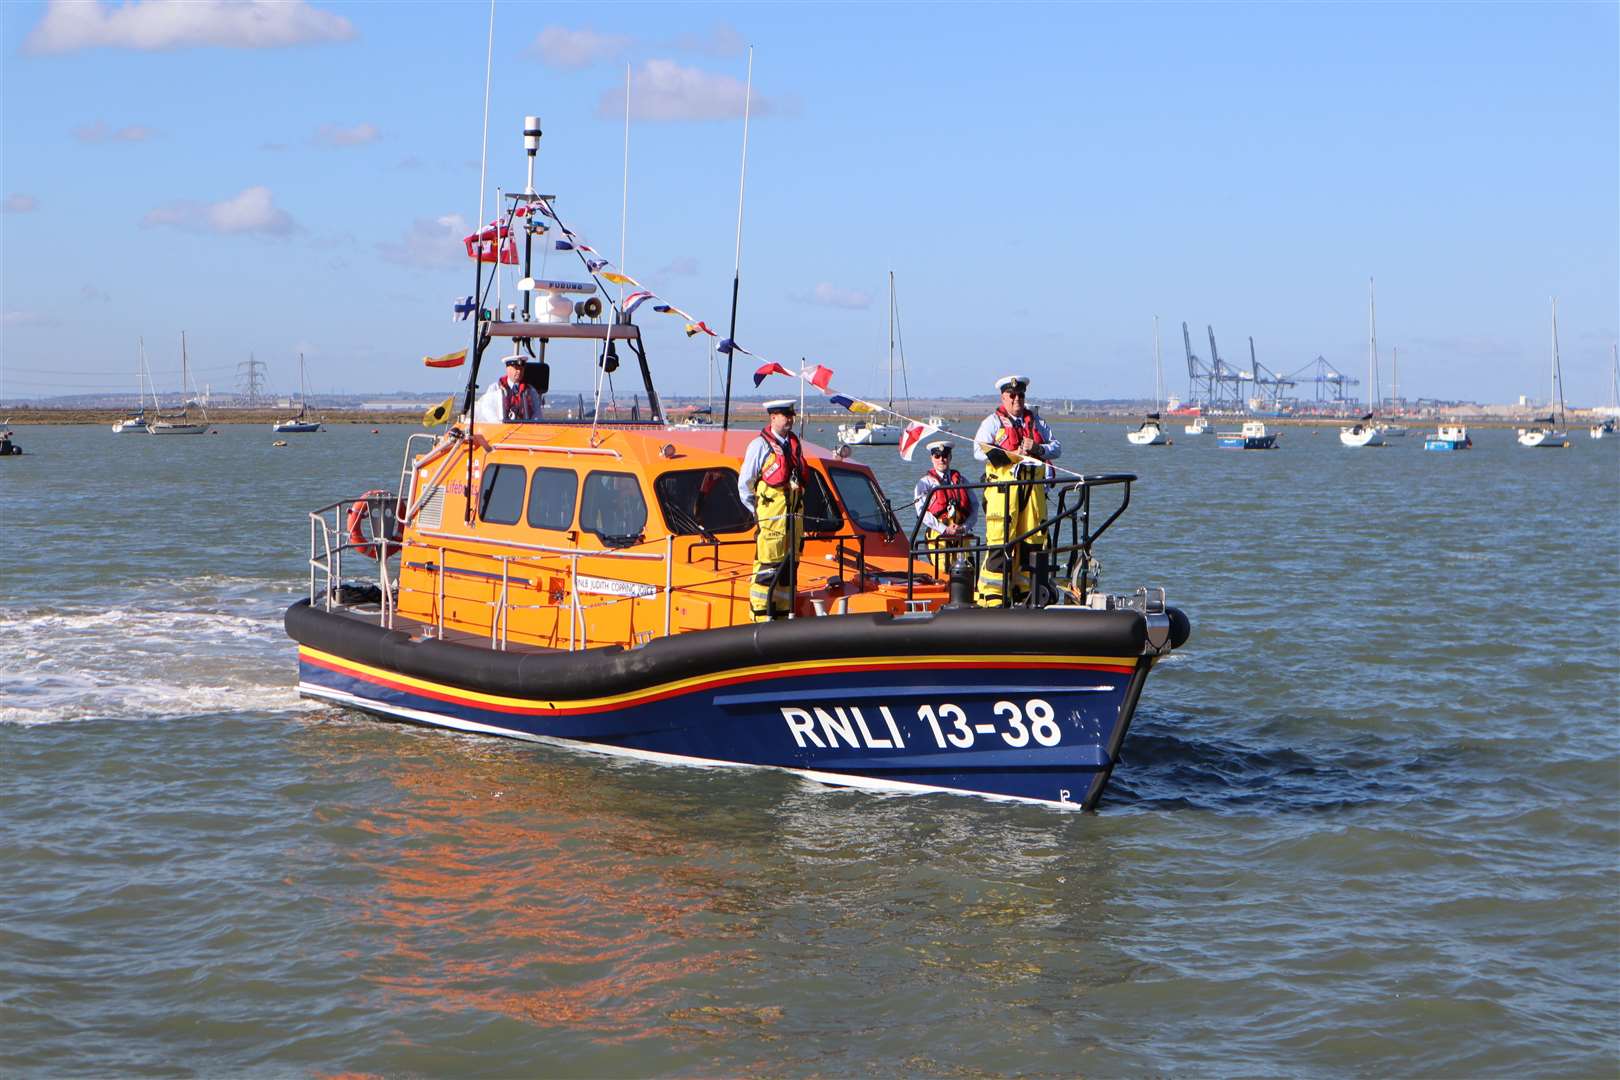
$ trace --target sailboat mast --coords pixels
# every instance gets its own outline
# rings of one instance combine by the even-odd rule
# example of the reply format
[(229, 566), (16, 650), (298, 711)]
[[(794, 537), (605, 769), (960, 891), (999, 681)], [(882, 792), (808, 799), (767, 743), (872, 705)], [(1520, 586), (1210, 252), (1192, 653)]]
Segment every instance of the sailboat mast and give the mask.
[(1396, 409), (1399, 398), (1399, 388), (1398, 347), (1393, 347), (1392, 352), (1392, 391), (1390, 401), (1390, 408), (1392, 412)]
[(1369, 411), (1377, 411), (1374, 402), (1377, 360), (1376, 331), (1376, 317), (1374, 287), (1374, 279), (1369, 276), (1369, 341), (1367, 402)]
[(1153, 318), (1154, 336), (1155, 384), (1155, 414), (1161, 410), (1162, 385), (1162, 367), (1160, 349), (1159, 318), (1156, 314)]
[(892, 415), (893, 397), (894, 335), (894, 273), (891, 269), (889, 276), (888, 344), (888, 379), (887, 406)]
[(1565, 422), (1565, 409), (1561, 389), (1560, 365), (1556, 310), (1556, 297), (1550, 297), (1552, 321), (1552, 366), (1550, 404), (1556, 402), (1558, 409), (1558, 422), (1561, 427)]

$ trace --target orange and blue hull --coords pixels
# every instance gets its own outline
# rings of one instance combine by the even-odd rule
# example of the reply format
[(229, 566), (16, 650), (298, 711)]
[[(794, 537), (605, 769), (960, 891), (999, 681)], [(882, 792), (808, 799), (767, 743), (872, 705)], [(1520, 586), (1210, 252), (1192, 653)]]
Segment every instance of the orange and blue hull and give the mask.
[[(660, 678), (654, 644), (632, 652), (618, 649), (540, 657), (409, 640), (371, 651), (300, 644), (300, 693), (386, 717), (473, 732), (576, 745), (584, 749), (666, 762), (780, 768), (841, 785), (896, 791), (946, 791), (1091, 809), (1097, 804), (1115, 764), (1156, 651), (1091, 654), (1051, 651), (989, 656), (982, 650), (927, 653), (874, 650), (888, 636), (902, 646), (960, 639), (960, 633), (928, 635), (895, 620), (846, 617), (805, 620), (795, 634), (771, 634), (769, 626), (709, 632), (719, 653), (758, 653), (760, 639), (805, 637), (807, 631), (839, 634), (838, 622), (855, 623), (851, 654), (707, 665), (711, 670)], [(544, 679), (525, 691), (519, 668), (570, 663), (625, 667), (623, 679), (574, 678), (576, 693), (566, 693), (567, 678)], [(458, 659), (485, 664), (475, 678), (449, 677)], [(690, 641), (671, 665), (689, 669)], [(358, 640), (392, 633), (368, 626)], [(982, 631), (971, 617), (955, 630)], [(1138, 635), (1110, 633), (1123, 646)], [(400, 661), (427, 646), (418, 662)], [(488, 669), (491, 663), (512, 668), (505, 674)], [(303, 622), (322, 614), (305, 608)]]

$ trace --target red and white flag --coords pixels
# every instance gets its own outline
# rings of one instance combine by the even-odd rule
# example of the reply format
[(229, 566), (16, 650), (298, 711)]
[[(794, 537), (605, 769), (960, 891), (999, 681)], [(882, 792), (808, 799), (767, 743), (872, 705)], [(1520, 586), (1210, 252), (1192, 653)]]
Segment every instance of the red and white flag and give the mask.
[(824, 391), (828, 390), (834, 371), (818, 364), (804, 373), (804, 378), (819, 389)]
[(918, 445), (923, 443), (940, 430), (938, 427), (920, 423), (910, 423), (902, 434), (898, 446), (900, 454), (904, 460), (911, 461), (914, 451)]

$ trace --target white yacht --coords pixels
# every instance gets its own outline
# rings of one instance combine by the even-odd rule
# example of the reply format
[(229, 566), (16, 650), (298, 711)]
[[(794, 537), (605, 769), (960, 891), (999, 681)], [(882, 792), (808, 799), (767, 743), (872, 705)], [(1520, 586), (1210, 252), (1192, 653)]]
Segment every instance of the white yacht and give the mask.
[(1527, 448), (1570, 448), (1569, 433), (1563, 424), (1564, 410), (1561, 380), (1556, 312), (1556, 298), (1552, 298), (1552, 353), (1551, 386), (1548, 416), (1534, 422), (1534, 426), (1517, 429), (1517, 443)]
[(1373, 279), (1369, 277), (1369, 332), (1367, 402), (1369, 412), (1353, 425), (1339, 429), (1339, 439), (1344, 446), (1355, 448), (1385, 446), (1384, 434), (1374, 420), (1377, 367), (1376, 322), (1373, 288)]
[[(902, 426), (873, 419), (864, 418), (841, 424), (837, 430), (837, 438), (840, 444), (851, 446), (864, 445), (898, 445), (903, 431)], [(897, 325), (897, 305), (894, 286), (894, 275), (892, 270), (889, 275), (889, 347), (887, 367), (888, 383), (888, 393), (886, 415), (893, 416), (894, 394), (893, 382)], [(903, 371), (904, 357), (902, 344), (900, 356)]]
[[(184, 331), (181, 335), (182, 353), (181, 392), (183, 401), (180, 413), (165, 415), (159, 413), (148, 426), (149, 433), (155, 435), (206, 434), (210, 429), (210, 423), (206, 411), (191, 386), (188, 358)], [(191, 420), (190, 409), (195, 403), (203, 419), (201, 423)]]
[(1127, 432), (1127, 439), (1132, 445), (1145, 446), (1160, 446), (1169, 445), (1170, 441), (1160, 421), (1160, 407), (1163, 389), (1162, 366), (1159, 342), (1158, 317), (1154, 315), (1155, 410), (1146, 417), (1144, 421), (1137, 429)]

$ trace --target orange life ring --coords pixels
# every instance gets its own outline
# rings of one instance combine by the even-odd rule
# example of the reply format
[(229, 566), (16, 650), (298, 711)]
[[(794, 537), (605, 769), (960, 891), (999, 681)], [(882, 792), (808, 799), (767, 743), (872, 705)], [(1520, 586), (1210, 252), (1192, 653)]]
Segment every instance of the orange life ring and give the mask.
[(370, 518), (371, 498), (379, 496), (388, 496), (393, 493), (380, 489), (374, 489), (364, 493), (360, 499), (352, 503), (348, 512), (346, 524), (349, 542), (355, 545), (361, 555), (369, 559), (377, 559), (379, 554), (379, 543), (367, 536), (365, 527)]

